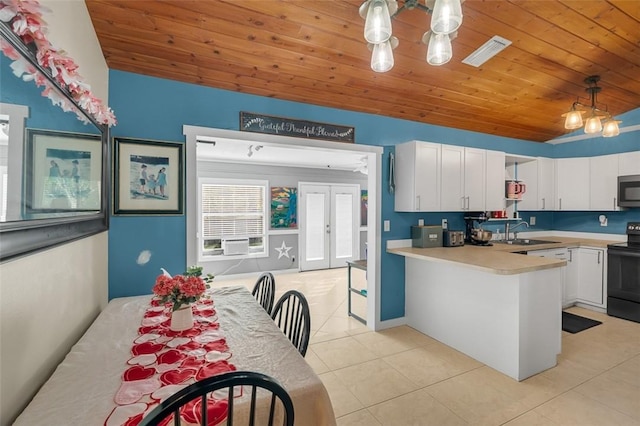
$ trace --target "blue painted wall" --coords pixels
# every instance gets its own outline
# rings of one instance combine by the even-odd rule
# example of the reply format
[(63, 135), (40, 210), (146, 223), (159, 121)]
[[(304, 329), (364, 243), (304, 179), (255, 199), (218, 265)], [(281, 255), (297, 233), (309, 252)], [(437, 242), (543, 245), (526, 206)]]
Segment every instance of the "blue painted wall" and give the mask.
[[(356, 128), (356, 143), (384, 146), (382, 206), (382, 220), (391, 220), (391, 230), (382, 234), (382, 248), (388, 240), (409, 238), (410, 226), (422, 218), (428, 224), (439, 224), (443, 217), (448, 218), (450, 229), (464, 229), (463, 214), (458, 212), (418, 214), (393, 212), (394, 200), (387, 187), (389, 153), (394, 151), (395, 144), (415, 139), (457, 145), (507, 151), (514, 154), (553, 157), (561, 145), (555, 146), (435, 126), (379, 116), (278, 100), (149, 77), (118, 71), (110, 71), (110, 104), (118, 117), (119, 125), (112, 129), (112, 136), (119, 136), (183, 142), (182, 128), (183, 124), (237, 130), (240, 110), (353, 126)], [(173, 272), (181, 272), (186, 267), (185, 230), (185, 216), (173, 217), (112, 217), (109, 235), (109, 276), (110, 298), (128, 295), (149, 293), (161, 266)], [(381, 258), (381, 321), (404, 316), (404, 258), (387, 254), (383, 252)], [(538, 229), (554, 229), (554, 214), (537, 212)], [(152, 255), (148, 263), (141, 265), (135, 261), (142, 250), (149, 250)], [(579, 216), (577, 222), (585, 223), (582, 227), (590, 228), (591, 218)], [(580, 145), (576, 144), (573, 156), (580, 156)], [(640, 110), (634, 117), (640, 123)]]

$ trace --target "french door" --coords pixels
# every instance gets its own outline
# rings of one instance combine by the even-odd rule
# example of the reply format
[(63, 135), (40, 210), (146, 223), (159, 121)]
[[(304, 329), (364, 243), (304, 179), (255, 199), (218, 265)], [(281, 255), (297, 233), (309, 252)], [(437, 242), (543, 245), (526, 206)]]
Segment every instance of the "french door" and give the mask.
[(359, 227), (360, 189), (359, 185), (323, 184), (299, 183), (300, 193), (300, 271), (335, 268), (347, 266), (345, 262), (359, 258)]

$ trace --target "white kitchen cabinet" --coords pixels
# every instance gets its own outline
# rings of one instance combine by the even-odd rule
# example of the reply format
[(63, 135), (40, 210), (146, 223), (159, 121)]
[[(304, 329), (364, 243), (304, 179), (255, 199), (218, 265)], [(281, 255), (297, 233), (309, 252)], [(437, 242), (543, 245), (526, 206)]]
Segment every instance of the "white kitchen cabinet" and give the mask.
[(602, 308), (606, 307), (605, 287), (604, 284), (606, 253), (604, 249), (588, 248), (582, 247), (578, 250), (579, 262), (579, 277), (577, 291), (577, 301)]
[(442, 185), (440, 206), (442, 211), (485, 211), (485, 180), (486, 166), (485, 162), (486, 154), (485, 150), (447, 145), (442, 145), (441, 158), (441, 179)]
[(440, 211), (440, 191), (441, 187), (440, 180), (441, 144), (418, 141), (412, 141), (396, 145), (395, 152), (395, 175), (396, 179), (395, 200), (395, 210), (407, 212)]
[(630, 152), (622, 153), (618, 154), (619, 164), (618, 163), (619, 173), (620, 176), (629, 175), (636, 175), (640, 174), (640, 151)]
[(590, 177), (590, 210), (603, 211), (614, 211), (619, 209), (617, 205), (617, 178), (618, 174), (619, 158), (618, 154), (589, 157)]
[(556, 197), (557, 199), (556, 210), (589, 210), (590, 206), (590, 192), (589, 188), (590, 178), (589, 157), (579, 157), (577, 158), (564, 158), (556, 160)]
[(558, 248), (556, 249), (533, 250), (528, 251), (527, 255), (535, 256), (559, 259), (560, 260), (565, 260), (567, 264), (562, 275), (562, 304), (563, 308), (573, 305), (577, 299), (579, 272), (579, 259), (576, 253), (578, 249), (576, 248)]
[(517, 175), (519, 180), (525, 183), (526, 189), (522, 200), (518, 202), (518, 209), (524, 211), (547, 210), (554, 210), (555, 188), (555, 160), (550, 158), (539, 157), (534, 161), (525, 162), (518, 164)]
[(505, 207), (505, 200), (504, 202), (505, 192), (504, 184), (505, 178), (505, 152), (486, 150), (486, 157), (485, 202), (484, 210), (493, 211), (502, 211)]
[(556, 197), (555, 195), (556, 185), (555, 176), (556, 160), (554, 159), (544, 157), (540, 157), (537, 159), (538, 169), (538, 195), (537, 199), (540, 210), (555, 210), (556, 206), (555, 201)]

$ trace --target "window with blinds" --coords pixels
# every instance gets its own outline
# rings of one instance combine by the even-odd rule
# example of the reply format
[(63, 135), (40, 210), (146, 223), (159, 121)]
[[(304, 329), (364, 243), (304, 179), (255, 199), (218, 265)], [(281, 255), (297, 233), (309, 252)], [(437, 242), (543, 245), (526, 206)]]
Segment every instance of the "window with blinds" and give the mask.
[(235, 242), (248, 240), (249, 254), (260, 254), (265, 252), (266, 214), (266, 182), (260, 181), (250, 181), (227, 183), (203, 179), (200, 184), (201, 230), (200, 234), (202, 256), (216, 256), (223, 255), (224, 242)]

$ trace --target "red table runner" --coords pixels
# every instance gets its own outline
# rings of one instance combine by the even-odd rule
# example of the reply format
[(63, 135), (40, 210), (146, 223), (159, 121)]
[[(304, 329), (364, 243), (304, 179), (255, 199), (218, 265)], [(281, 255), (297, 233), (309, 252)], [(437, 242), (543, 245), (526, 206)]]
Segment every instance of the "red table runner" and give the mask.
[[(236, 370), (235, 366), (229, 362), (232, 355), (220, 330), (212, 299), (203, 298), (192, 306), (194, 321), (194, 327), (188, 330), (177, 332), (170, 329), (171, 305), (160, 304), (154, 297), (145, 313), (138, 331), (139, 336), (134, 340), (131, 349), (131, 356), (121, 377), (122, 383), (114, 398), (116, 406), (105, 421), (105, 426), (121, 425), (134, 426), (138, 424), (147, 412), (151, 410), (163, 400), (190, 384), (214, 375)], [(215, 425), (227, 418), (227, 398), (208, 398), (209, 425)], [(197, 399), (181, 409), (181, 415), (186, 422), (199, 424), (201, 399)], [(170, 416), (163, 425), (173, 421), (173, 416)]]

